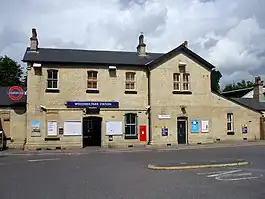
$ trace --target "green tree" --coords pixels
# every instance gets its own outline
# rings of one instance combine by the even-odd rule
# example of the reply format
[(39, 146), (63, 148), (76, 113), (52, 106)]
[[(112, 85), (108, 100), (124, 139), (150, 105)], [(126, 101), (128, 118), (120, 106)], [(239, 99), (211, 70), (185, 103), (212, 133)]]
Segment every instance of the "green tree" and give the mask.
[(212, 91), (217, 92), (219, 93), (220, 91), (220, 80), (222, 76), (221, 72), (217, 70), (212, 70), (211, 75), (211, 89)]
[(240, 82), (234, 83), (234, 82), (230, 84), (227, 84), (223, 90), (224, 92), (229, 91), (237, 90), (239, 89), (250, 88), (254, 86), (254, 83), (250, 81), (243, 80)]
[(2, 57), (0, 57), (0, 86), (9, 86), (18, 85), (22, 85), (22, 80), (21, 80), (23, 72), (21, 66), (16, 62), (10, 58), (6, 56)]

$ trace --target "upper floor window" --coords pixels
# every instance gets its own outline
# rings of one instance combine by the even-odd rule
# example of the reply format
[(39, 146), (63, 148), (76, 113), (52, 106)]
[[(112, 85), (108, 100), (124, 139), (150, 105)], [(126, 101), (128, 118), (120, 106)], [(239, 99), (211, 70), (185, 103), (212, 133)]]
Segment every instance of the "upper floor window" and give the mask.
[(58, 70), (57, 70), (51, 69), (53, 70), (47, 70), (47, 89), (57, 89), (59, 88), (58, 81)]
[(173, 90), (178, 91), (180, 91), (180, 85), (181, 87), (180, 83), (181, 85), (180, 80), (180, 74), (178, 73), (174, 73), (173, 76)]
[(227, 131), (229, 132), (233, 132), (234, 130), (234, 120), (233, 113), (227, 113)]
[(126, 90), (135, 90), (136, 88), (135, 81), (136, 83), (135, 78), (135, 73), (133, 72), (126, 72), (125, 87)]
[(190, 74), (186, 73), (183, 73), (183, 90), (185, 91), (189, 91), (190, 89), (190, 85), (189, 87), (190, 83)]
[(97, 80), (98, 72), (96, 71), (88, 71), (87, 86), (88, 89), (97, 89), (98, 87)]
[(137, 114), (133, 113), (129, 113), (125, 115), (125, 138), (130, 139), (136, 139), (138, 138), (137, 125)]

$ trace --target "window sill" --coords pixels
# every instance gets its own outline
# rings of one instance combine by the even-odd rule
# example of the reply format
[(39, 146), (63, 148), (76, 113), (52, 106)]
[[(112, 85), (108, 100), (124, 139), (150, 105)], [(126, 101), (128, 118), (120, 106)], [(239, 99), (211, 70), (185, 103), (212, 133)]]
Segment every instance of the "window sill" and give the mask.
[(50, 89), (48, 88), (44, 91), (47, 93), (60, 93), (60, 90), (58, 89)]
[(99, 93), (99, 90), (94, 89), (96, 90), (92, 89), (88, 89), (87, 88), (86, 93)]
[(171, 93), (176, 94), (192, 94), (192, 92), (190, 91), (174, 91)]
[(232, 131), (229, 131), (228, 130), (227, 135), (234, 135), (236, 133)]
[(125, 90), (125, 92), (123, 93), (128, 94), (137, 94), (137, 91), (135, 90)]
[(138, 136), (127, 136), (125, 135), (124, 139), (138, 139)]
[(61, 139), (58, 137), (47, 137), (46, 136), (45, 141), (59, 141)]

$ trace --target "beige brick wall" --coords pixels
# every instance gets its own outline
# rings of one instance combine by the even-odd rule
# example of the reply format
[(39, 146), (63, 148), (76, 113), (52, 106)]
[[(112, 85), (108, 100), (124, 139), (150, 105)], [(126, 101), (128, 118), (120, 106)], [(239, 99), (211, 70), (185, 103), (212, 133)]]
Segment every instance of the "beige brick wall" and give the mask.
[[(47, 130), (47, 116), (50, 111), (54, 111), (58, 113), (55, 119), (59, 122), (58, 127), (63, 125), (63, 121), (68, 120), (81, 120), (84, 116), (82, 110), (84, 109), (67, 109), (64, 102), (68, 101), (118, 101), (120, 107), (111, 109), (102, 109), (99, 116), (103, 118), (102, 125), (102, 146), (108, 146), (109, 144), (108, 138), (105, 134), (106, 129), (105, 124), (106, 120), (120, 120), (124, 121), (124, 113), (138, 113), (138, 125), (142, 124), (147, 125), (147, 116), (145, 113), (145, 108), (147, 105), (147, 91), (148, 85), (146, 73), (143, 69), (128, 67), (118, 67), (115, 76), (109, 72), (107, 66), (96, 66), (92, 68), (88, 66), (81, 67), (79, 66), (63, 67), (47, 65), (44, 65), (41, 73), (33, 68), (28, 71), (28, 86), (28, 100), (28, 111), (29, 111), (27, 120), (28, 130), (28, 139), (27, 148), (35, 148), (36, 146), (49, 147), (57, 146), (66, 147), (73, 146), (78, 147), (82, 146), (82, 136), (59, 136), (61, 140), (59, 141), (44, 141)], [(46, 93), (45, 91), (47, 83), (47, 69), (51, 68), (59, 70), (59, 85), (60, 93)], [(99, 93), (86, 93), (87, 85), (87, 72), (88, 70), (98, 71), (98, 87)], [(132, 72), (136, 72), (136, 86), (137, 94), (125, 94), (125, 72)], [(41, 127), (41, 137), (31, 137), (31, 120), (40, 120), (42, 124)], [(128, 143), (141, 144), (139, 140), (124, 140), (124, 136), (115, 136), (110, 145), (127, 145)], [(40, 104), (46, 106), (49, 112), (40, 112), (35, 110)]]
[[(217, 96), (211, 92), (210, 85), (210, 72), (189, 58), (182, 54), (180, 54), (173, 58), (152, 69), (151, 74), (151, 98), (152, 138), (152, 143), (160, 145), (171, 144), (177, 144), (177, 126), (176, 122), (178, 117), (184, 116), (188, 118), (187, 126), (188, 132), (188, 143), (192, 144), (213, 142), (217, 139), (224, 140), (241, 140), (245, 137), (249, 139), (259, 139), (259, 119), (261, 115), (258, 113), (238, 105), (221, 97)], [(179, 72), (178, 62), (186, 62), (186, 72), (190, 73), (191, 88), (192, 94), (173, 94), (173, 73)], [(209, 133), (191, 133), (191, 119), (205, 120), (209, 120)], [(227, 136), (226, 125), (226, 116), (228, 112), (232, 112), (234, 115), (234, 126), (235, 134)], [(242, 135), (241, 130), (241, 125), (248, 124), (248, 129), (249, 133), (246, 135)], [(167, 126), (169, 130), (169, 136), (162, 136), (161, 129), (163, 126)], [(171, 119), (159, 119), (157, 115), (170, 115)], [(186, 113), (184, 114), (181, 110), (180, 105), (186, 106)]]
[(10, 121), (5, 121), (8, 122), (9, 122), (9, 127), (7, 130), (9, 131), (10, 139), (12, 140), (8, 140), (7, 143), (7, 147), (10, 148), (17, 148), (22, 149), (24, 146), (26, 134), (26, 113), (24, 108), (16, 108), (12, 109), (8, 108), (9, 109), (0, 109), (0, 117), (3, 125), (4, 121), (5, 123), (4, 119), (8, 119), (8, 117)]

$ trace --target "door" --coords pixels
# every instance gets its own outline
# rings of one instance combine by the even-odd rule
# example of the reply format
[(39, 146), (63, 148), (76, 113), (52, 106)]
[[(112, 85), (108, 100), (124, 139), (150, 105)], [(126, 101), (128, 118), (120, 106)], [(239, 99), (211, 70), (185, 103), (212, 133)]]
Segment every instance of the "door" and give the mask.
[(99, 117), (85, 117), (87, 118), (83, 118), (83, 147), (90, 146), (101, 146), (101, 123), (102, 119)]
[(186, 123), (187, 125), (186, 120), (177, 120), (177, 128), (178, 140), (178, 144), (184, 144), (188, 143), (186, 141), (186, 136), (187, 134), (186, 129), (187, 131), (186, 125)]

